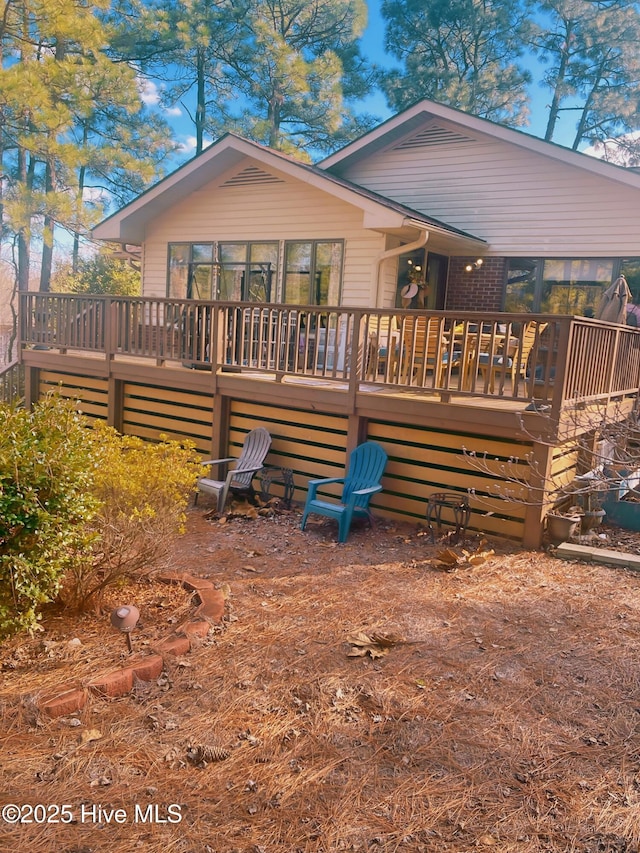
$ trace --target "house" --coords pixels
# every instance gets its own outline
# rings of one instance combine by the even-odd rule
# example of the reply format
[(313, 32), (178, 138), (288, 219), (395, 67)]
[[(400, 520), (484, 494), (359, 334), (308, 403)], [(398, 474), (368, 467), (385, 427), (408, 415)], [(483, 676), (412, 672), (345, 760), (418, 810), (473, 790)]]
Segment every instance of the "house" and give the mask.
[[(640, 331), (592, 319), (602, 292), (623, 271), (640, 291), (640, 175), (425, 100), (314, 166), (229, 134), (100, 224), (94, 237), (139, 248), (144, 283), (140, 300), (24, 293), (21, 308), (21, 357), (27, 371), (27, 396), (32, 401), (54, 384), (81, 400), (83, 410), (129, 432), (154, 440), (160, 433), (192, 439), (204, 454), (235, 455), (248, 429), (264, 424), (273, 436), (270, 464), (293, 471), (298, 498), (304, 495), (306, 478), (339, 474), (351, 447), (368, 437), (381, 441), (391, 458), (375, 510), (392, 517), (420, 519), (434, 491), (470, 495), (472, 526), (538, 545), (546, 510), (586, 463), (579, 438), (594, 430), (582, 414), (587, 406), (620, 419), (633, 409), (640, 384)], [(512, 501), (499, 491), (506, 464), (517, 468), (517, 479), (531, 484)], [(540, 480), (553, 484), (536, 502), (526, 499)], [(469, 463), (475, 453), (496, 460), (483, 471)]]
[(402, 307), (401, 289), (407, 284), (408, 260), (425, 271), (426, 291), (421, 308), (577, 314), (595, 311), (602, 290), (622, 272), (640, 296), (640, 174), (433, 102), (422, 101), (313, 167), (229, 134), (93, 230), (95, 238), (143, 245), (143, 295), (227, 299), (255, 299), (293, 304), (323, 304), (373, 308)]

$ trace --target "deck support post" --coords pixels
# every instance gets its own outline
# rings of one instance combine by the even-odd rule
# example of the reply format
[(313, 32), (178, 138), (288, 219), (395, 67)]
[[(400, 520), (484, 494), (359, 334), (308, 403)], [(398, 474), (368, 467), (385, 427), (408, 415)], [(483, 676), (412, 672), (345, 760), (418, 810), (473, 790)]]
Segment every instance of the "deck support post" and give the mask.
[(534, 443), (530, 458), (531, 473), (529, 482), (532, 488), (532, 495), (531, 502), (526, 507), (524, 519), (524, 526), (523, 545), (528, 548), (538, 549), (542, 543), (546, 505), (546, 491), (550, 478), (553, 449), (549, 446), (541, 443)]
[(39, 388), (40, 369), (37, 367), (30, 367), (25, 365), (25, 394), (24, 405), (27, 410), (31, 411), (34, 405), (38, 400), (40, 395)]
[(346, 453), (348, 459), (352, 451), (360, 444), (367, 440), (368, 419), (354, 414), (349, 414), (347, 420)]
[(218, 459), (228, 457), (229, 430), (231, 406), (231, 398), (219, 393), (214, 394), (212, 421), (212, 429), (211, 458)]
[(124, 382), (109, 376), (108, 383), (107, 424), (122, 433), (123, 429), (124, 413)]

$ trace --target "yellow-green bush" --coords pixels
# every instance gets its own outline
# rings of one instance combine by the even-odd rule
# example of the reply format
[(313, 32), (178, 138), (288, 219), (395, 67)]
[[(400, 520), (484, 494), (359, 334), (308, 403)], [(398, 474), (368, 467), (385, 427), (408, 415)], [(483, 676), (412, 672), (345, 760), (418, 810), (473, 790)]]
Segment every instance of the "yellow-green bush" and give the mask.
[(95, 468), (91, 492), (99, 502), (99, 508), (89, 523), (93, 538), (91, 561), (74, 563), (67, 572), (62, 595), (64, 601), (76, 609), (97, 606), (105, 589), (127, 577), (140, 577), (163, 565), (174, 538), (184, 529), (185, 511), (196, 481), (201, 474), (200, 460), (192, 447), (185, 447), (174, 441), (163, 441), (157, 444), (147, 443), (136, 437), (122, 435), (98, 421), (93, 430), (93, 445), (95, 449)]

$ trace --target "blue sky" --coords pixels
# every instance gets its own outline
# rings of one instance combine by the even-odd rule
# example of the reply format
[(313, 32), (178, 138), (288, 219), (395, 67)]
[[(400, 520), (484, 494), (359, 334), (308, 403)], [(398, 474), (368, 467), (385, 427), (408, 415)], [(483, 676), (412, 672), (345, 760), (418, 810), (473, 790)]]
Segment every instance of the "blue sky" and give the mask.
[[(377, 63), (389, 66), (394, 65), (394, 60), (385, 55), (384, 46), (384, 24), (380, 12), (380, 0), (367, 0), (369, 15), (368, 25), (363, 37), (363, 53)], [(530, 102), (530, 116), (529, 125), (523, 129), (531, 134), (542, 137), (545, 131), (548, 114), (548, 102), (551, 92), (542, 88), (538, 82), (533, 82), (529, 88)], [(570, 146), (573, 140), (575, 129), (575, 117), (561, 114), (555, 141)], [(368, 111), (387, 119), (391, 113), (388, 109), (383, 95), (377, 92), (364, 102)], [(540, 77), (540, 64), (532, 56), (527, 62), (535, 77)], [(564, 131), (562, 125), (564, 119)]]
[[(367, 0), (369, 13), (368, 24), (362, 40), (363, 53), (371, 60), (382, 65), (392, 66), (395, 62), (384, 52), (384, 25), (380, 13), (380, 0)], [(177, 105), (163, 113), (174, 129), (181, 147), (180, 160), (193, 154), (195, 143), (194, 129), (184, 108)], [(550, 93), (535, 82), (530, 87), (530, 120), (528, 126), (521, 129), (540, 137), (544, 134), (548, 110), (547, 106)], [(392, 115), (381, 92), (377, 92), (362, 101), (362, 110), (378, 117), (383, 120)], [(562, 113), (554, 141), (564, 145), (571, 145), (575, 128), (575, 116), (570, 113)], [(150, 84), (143, 93), (146, 102), (151, 106), (157, 104), (159, 94), (154, 85)], [(533, 70), (536, 61), (533, 57), (530, 61)], [(562, 125), (564, 120), (564, 133)]]

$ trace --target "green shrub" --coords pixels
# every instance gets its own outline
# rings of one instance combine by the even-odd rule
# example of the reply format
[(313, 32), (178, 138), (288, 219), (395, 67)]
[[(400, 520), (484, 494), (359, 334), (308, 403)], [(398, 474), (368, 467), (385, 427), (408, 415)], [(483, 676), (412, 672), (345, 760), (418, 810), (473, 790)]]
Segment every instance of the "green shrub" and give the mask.
[(184, 527), (186, 508), (201, 470), (200, 459), (192, 448), (173, 441), (163, 441), (157, 444), (147, 443), (136, 437), (122, 435), (99, 421), (93, 431), (96, 467), (92, 487), (94, 497), (99, 500), (99, 508), (90, 521), (89, 528), (93, 536), (92, 558), (88, 562), (76, 561), (68, 568), (62, 593), (65, 603), (77, 610), (99, 607), (104, 590), (126, 578), (143, 576), (165, 565), (171, 544)]
[(136, 296), (141, 294), (141, 276), (140, 271), (134, 268), (125, 260), (113, 256), (114, 245), (97, 254), (87, 259), (82, 259), (79, 263), (77, 272), (73, 272), (70, 264), (58, 268), (54, 274), (51, 287), (54, 292), (85, 294), (107, 294), (125, 296)]
[(95, 534), (90, 525), (99, 508), (99, 501), (92, 488), (94, 469), (92, 452), (85, 421), (75, 411), (73, 406), (54, 394), (45, 399), (31, 411), (3, 406), (0, 410), (0, 635), (24, 628), (33, 629), (37, 623), (39, 606), (56, 598), (64, 575), (90, 559)]
[(127, 577), (139, 577), (163, 565), (174, 537), (183, 530), (187, 503), (202, 469), (194, 448), (169, 441), (154, 444), (119, 434), (98, 420), (94, 425), (77, 413), (73, 404), (53, 394), (35, 406), (32, 412), (1, 406), (0, 410), (0, 635), (36, 627), (42, 605), (59, 597), (67, 605), (79, 610), (98, 605), (105, 589)]

